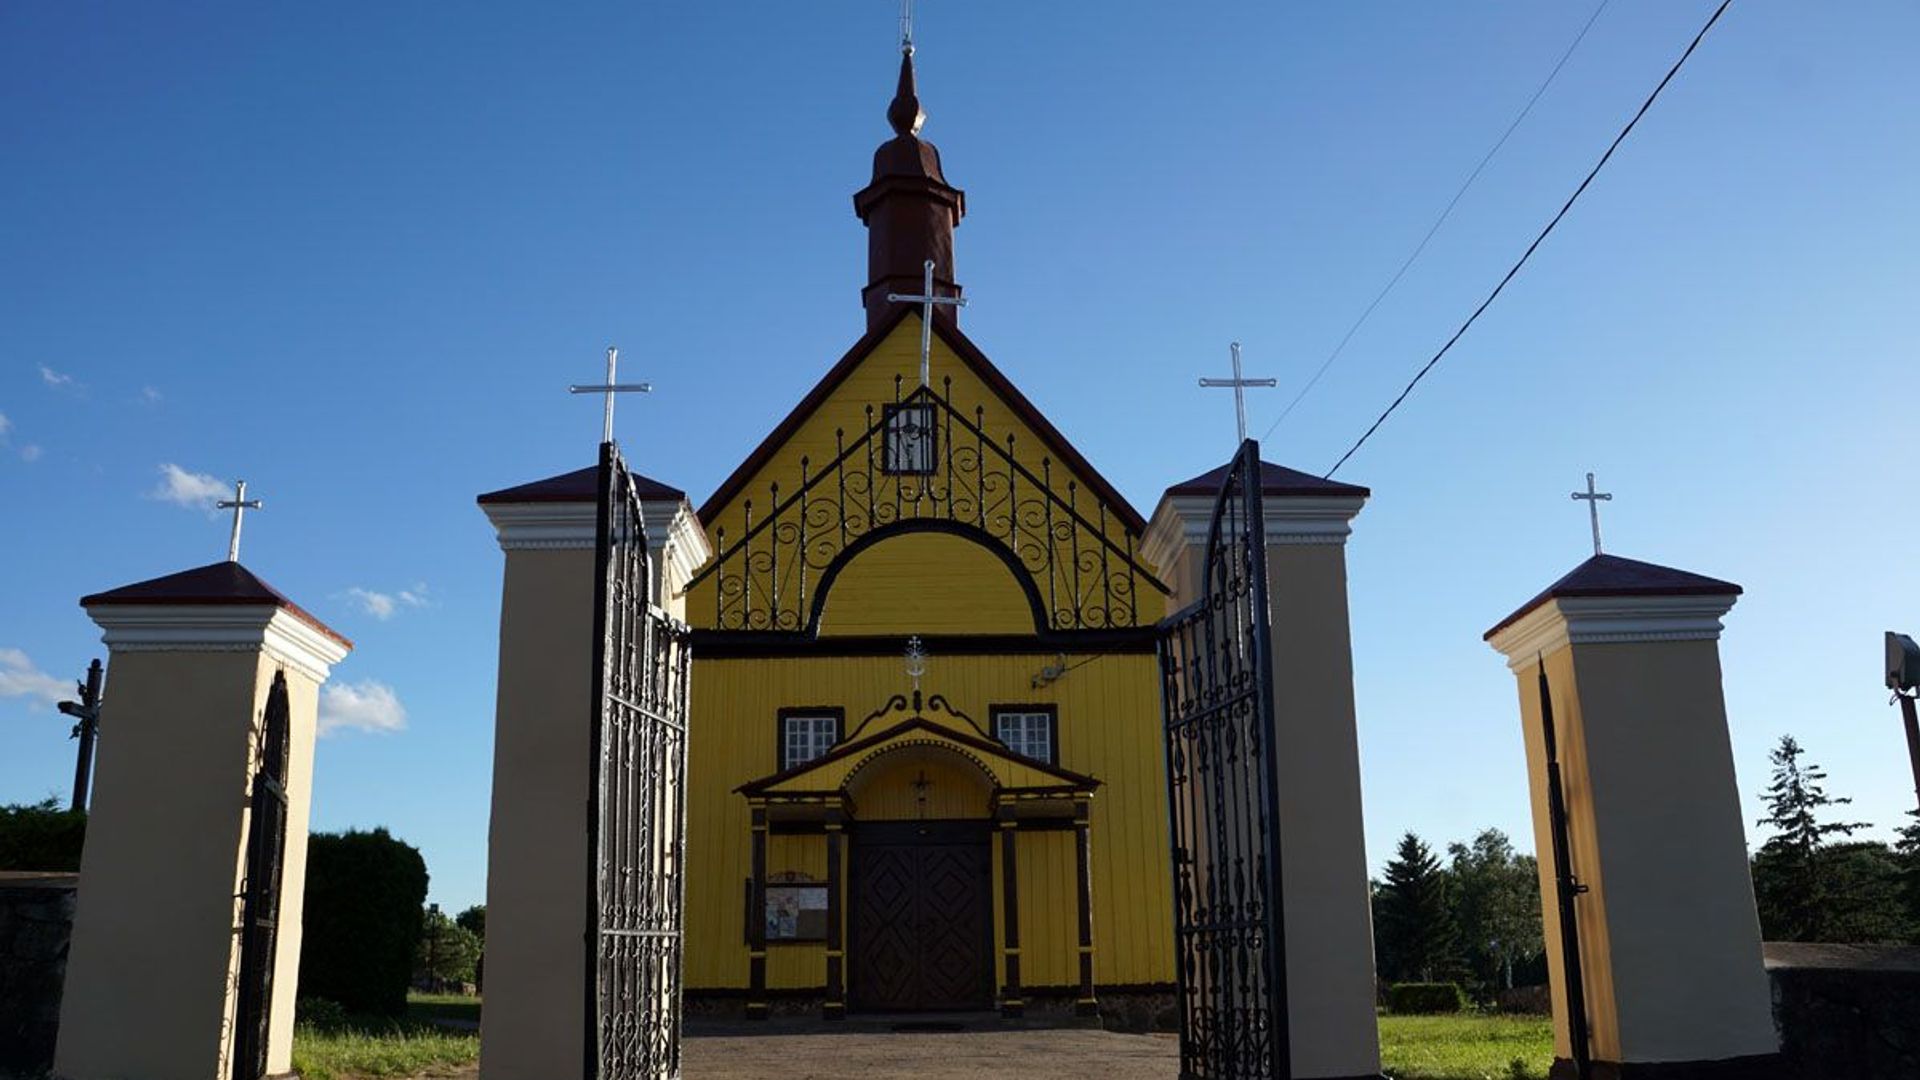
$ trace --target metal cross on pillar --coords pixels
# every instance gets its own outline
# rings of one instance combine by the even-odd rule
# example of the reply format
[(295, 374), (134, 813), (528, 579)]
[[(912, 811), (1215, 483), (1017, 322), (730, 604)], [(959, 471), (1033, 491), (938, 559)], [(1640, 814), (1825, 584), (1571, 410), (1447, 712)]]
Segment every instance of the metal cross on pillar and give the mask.
[(1248, 387), (1260, 387), (1269, 388), (1277, 386), (1277, 378), (1244, 378), (1242, 374), (1241, 347), (1240, 342), (1231, 342), (1230, 347), (1232, 360), (1233, 376), (1229, 379), (1203, 377), (1199, 379), (1199, 385), (1204, 388), (1233, 388), (1235, 399), (1238, 438), (1235, 445), (1245, 442), (1247, 425), (1244, 403), (1244, 390)]
[(233, 516), (227, 562), (237, 562), (240, 545), (244, 512), (249, 509), (263, 509), (263, 501), (256, 499), (250, 500), (246, 498), (246, 480), (237, 480), (235, 496), (232, 500), (221, 500), (216, 503), (216, 509), (233, 509)]
[(647, 393), (652, 391), (651, 384), (646, 382), (622, 384), (617, 381), (618, 347), (608, 347), (605, 383), (598, 385), (570, 385), (569, 392), (574, 394), (599, 393), (604, 394), (603, 429), (602, 443), (613, 442), (613, 427), (615, 395), (625, 392)]
[(1594, 553), (1595, 557), (1602, 554), (1602, 545), (1598, 506), (1599, 501), (1610, 501), (1614, 496), (1610, 493), (1603, 493), (1595, 491), (1595, 474), (1589, 471), (1586, 475), (1586, 489), (1584, 493), (1577, 491), (1571, 493), (1571, 498), (1576, 501), (1587, 501), (1589, 505)]
[(934, 294), (934, 276), (935, 263), (928, 259), (924, 264), (923, 294), (918, 295), (888, 294), (888, 302), (908, 302), (922, 304), (922, 327), (920, 357), (920, 386), (930, 387), (930, 351), (932, 318), (936, 305), (964, 307), (968, 301), (959, 297), (939, 297)]

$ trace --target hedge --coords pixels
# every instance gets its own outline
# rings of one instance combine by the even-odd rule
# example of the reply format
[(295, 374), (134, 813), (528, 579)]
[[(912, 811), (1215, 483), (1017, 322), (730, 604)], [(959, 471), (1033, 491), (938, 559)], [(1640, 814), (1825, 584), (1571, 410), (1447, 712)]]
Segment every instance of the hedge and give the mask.
[(61, 809), (58, 801), (50, 798), (42, 803), (0, 806), (0, 870), (25, 871), (78, 871), (84, 842), (86, 822), (86, 812)]
[(1459, 983), (1404, 983), (1392, 984), (1387, 988), (1386, 1001), (1388, 1012), (1396, 1014), (1445, 1014), (1465, 1011), (1469, 1005), (1468, 997)]
[(350, 1013), (399, 1017), (405, 1012), (415, 952), (422, 930), (422, 910), (428, 887), (427, 870), (419, 851), (378, 827), (370, 832), (350, 831), (340, 834), (313, 834), (309, 840), (299, 992), (302, 997), (333, 1000)]

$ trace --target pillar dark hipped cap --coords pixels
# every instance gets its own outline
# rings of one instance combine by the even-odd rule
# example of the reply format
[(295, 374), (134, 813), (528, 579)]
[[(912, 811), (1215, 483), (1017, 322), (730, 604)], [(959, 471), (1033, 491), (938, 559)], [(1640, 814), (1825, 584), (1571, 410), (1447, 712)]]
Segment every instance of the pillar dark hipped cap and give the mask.
[[(886, 115), (896, 135), (875, 150), (871, 183), (854, 196), (855, 211), (869, 230), (869, 281), (861, 293), (869, 331), (881, 324), (899, 305), (885, 299), (889, 293), (918, 294), (923, 286), (924, 262), (933, 260), (935, 288), (940, 295), (961, 296), (961, 288), (954, 279), (953, 233), (965, 212), (965, 194), (945, 181), (937, 148), (918, 137), (925, 118), (918, 96), (912, 49), (903, 49), (898, 87)], [(945, 305), (936, 309), (936, 318), (955, 319), (955, 306)]]

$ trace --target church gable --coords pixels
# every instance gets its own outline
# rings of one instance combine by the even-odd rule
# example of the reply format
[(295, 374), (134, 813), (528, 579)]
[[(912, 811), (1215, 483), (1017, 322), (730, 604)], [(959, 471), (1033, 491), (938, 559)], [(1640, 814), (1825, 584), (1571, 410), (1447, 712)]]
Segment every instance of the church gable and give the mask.
[[(934, 584), (966, 592), (945, 561), (916, 566), (911, 558), (867, 550), (911, 533), (942, 532), (982, 546), (1019, 574), (1041, 632), (1134, 627), (1155, 621), (1165, 588), (1137, 550), (1144, 524), (1139, 515), (947, 319), (936, 317), (930, 352), (931, 386), (920, 388), (920, 312), (907, 308), (863, 339), (702, 507), (700, 516), (717, 553), (689, 588), (687, 615), (697, 628), (818, 634), (829, 621), (843, 634), (871, 620), (864, 607), (888, 600), (871, 573), (848, 575), (849, 592), (825, 620), (827, 592), (846, 567), (892, 562), (884, 581), (902, 586)], [(997, 603), (993, 623), (966, 632), (1007, 632)], [(982, 592), (1004, 599), (1005, 573)], [(982, 559), (962, 559), (983, 574)]]

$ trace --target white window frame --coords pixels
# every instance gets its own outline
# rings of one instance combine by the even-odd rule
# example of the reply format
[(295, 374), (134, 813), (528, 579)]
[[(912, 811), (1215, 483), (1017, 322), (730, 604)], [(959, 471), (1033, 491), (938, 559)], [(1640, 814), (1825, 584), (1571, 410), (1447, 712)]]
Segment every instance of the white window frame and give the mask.
[[(1013, 707), (997, 707), (991, 712), (995, 738), (1013, 752), (1051, 764), (1057, 764), (1058, 757), (1056, 713), (1045, 709)], [(1033, 745), (1036, 740), (1042, 744), (1042, 753), (1033, 753)]]
[(781, 712), (779, 719), (779, 735), (780, 769), (785, 770), (817, 759), (831, 750), (840, 740), (841, 714), (829, 711), (811, 712), (805, 711)]

